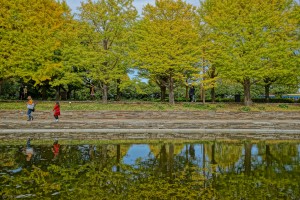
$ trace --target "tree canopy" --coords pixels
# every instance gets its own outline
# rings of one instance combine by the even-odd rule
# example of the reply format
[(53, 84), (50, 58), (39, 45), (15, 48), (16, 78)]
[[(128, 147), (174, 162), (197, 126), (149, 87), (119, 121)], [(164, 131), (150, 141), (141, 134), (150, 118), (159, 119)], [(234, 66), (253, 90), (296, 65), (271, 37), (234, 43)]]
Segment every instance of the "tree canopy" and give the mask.
[(165, 1), (156, 1), (154, 6), (148, 4), (143, 10), (144, 17), (139, 23), (136, 28), (136, 47), (134, 50), (133, 57), (136, 64), (140, 69), (144, 69), (157, 79), (164, 76), (168, 80), (169, 94), (169, 102), (174, 104), (174, 82), (185, 81), (187, 71), (197, 72), (196, 65), (199, 60), (199, 49), (198, 45), (199, 40), (199, 36), (195, 27), (195, 7), (180, 0), (176, 1), (170, 0)]
[(207, 0), (201, 3), (200, 13), (203, 24), (209, 28), (214, 44), (219, 47), (218, 56), (214, 61), (218, 64), (217, 70), (222, 77), (233, 80), (242, 84), (244, 88), (245, 102), (247, 106), (251, 103), (250, 86), (267, 78), (297, 77), (299, 75), (295, 72), (299, 71), (299, 65), (296, 64), (297, 57), (295, 53), (299, 47), (299, 40), (297, 40), (297, 19), (293, 17), (295, 13), (295, 2), (288, 0), (267, 1), (257, 0), (226, 1), (218, 0)]
[[(112, 95), (120, 99), (120, 94), (129, 91), (139, 94), (150, 92), (153, 96), (160, 88), (162, 101), (167, 91), (169, 95), (169, 103), (174, 104), (176, 91), (184, 91), (179, 95), (185, 96), (190, 83), (202, 88), (201, 96), (205, 103), (205, 89), (213, 88), (210, 95), (213, 100), (216, 92), (224, 88), (224, 83), (239, 83), (243, 88), (245, 104), (250, 106), (252, 97), (251, 92), (257, 87), (264, 87), (266, 97), (271, 92), (288, 91), (284, 88), (291, 88), (296, 92), (299, 84), (300, 48), (300, 3), (292, 0), (276, 0), (272, 1), (254, 0), (227, 1), (219, 0), (203, 0), (198, 8), (182, 0), (156, 0), (154, 5), (148, 4), (144, 6), (142, 15), (138, 16), (137, 10), (133, 5), (133, 0), (89, 0), (81, 3), (78, 15), (74, 16), (65, 1), (47, 0), (0, 0), (0, 96), (3, 83), (9, 81), (18, 86), (29, 84), (36, 93), (44, 97), (56, 91), (56, 99), (61, 98), (61, 89), (69, 95), (79, 89), (89, 94), (88, 89), (93, 84), (96, 88), (97, 95), (105, 104)], [(129, 78), (128, 73), (136, 69), (140, 77), (148, 80), (140, 86), (141, 80)]]

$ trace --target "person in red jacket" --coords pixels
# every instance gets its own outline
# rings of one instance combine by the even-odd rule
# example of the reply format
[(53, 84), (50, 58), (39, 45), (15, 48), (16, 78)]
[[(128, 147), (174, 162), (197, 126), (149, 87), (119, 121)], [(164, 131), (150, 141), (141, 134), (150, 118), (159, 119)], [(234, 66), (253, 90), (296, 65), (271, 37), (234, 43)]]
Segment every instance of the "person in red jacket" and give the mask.
[(59, 102), (56, 102), (56, 103), (53, 109), (54, 113), (54, 117), (56, 122), (58, 122), (58, 117), (60, 114), (60, 106)]

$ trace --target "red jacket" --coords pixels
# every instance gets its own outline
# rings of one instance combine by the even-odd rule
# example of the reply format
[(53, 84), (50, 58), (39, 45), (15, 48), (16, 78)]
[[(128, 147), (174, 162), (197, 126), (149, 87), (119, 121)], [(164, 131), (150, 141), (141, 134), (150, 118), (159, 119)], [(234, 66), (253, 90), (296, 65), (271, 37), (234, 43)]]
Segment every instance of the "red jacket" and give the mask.
[(55, 117), (56, 116), (60, 115), (60, 107), (57, 105), (55, 105), (53, 110), (54, 112)]
[(52, 150), (52, 152), (55, 154), (53, 155), (58, 155), (60, 147), (60, 144), (54, 144)]

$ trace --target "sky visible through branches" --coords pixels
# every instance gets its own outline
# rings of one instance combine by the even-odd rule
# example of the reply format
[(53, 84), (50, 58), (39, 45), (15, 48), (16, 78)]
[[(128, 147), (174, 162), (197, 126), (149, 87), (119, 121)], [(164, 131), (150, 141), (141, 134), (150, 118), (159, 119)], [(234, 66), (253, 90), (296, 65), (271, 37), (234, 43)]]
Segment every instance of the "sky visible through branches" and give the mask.
[[(140, 14), (141, 14), (142, 10), (143, 7), (149, 3), (153, 5), (155, 1), (156, 0), (134, 0), (134, 5), (137, 9)], [(85, 0), (66, 0), (67, 4), (69, 5), (72, 10), (72, 12), (76, 12), (77, 7), (81, 6), (80, 5), (80, 2)], [(199, 0), (186, 0), (186, 2), (196, 6), (198, 6), (200, 5)]]

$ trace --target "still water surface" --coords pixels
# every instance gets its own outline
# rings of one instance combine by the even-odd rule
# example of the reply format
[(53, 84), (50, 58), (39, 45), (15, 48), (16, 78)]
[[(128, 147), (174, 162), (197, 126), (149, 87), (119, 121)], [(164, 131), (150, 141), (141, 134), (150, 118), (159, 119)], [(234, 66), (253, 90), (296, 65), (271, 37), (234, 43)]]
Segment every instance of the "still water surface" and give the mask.
[(0, 199), (41, 199), (295, 199), (300, 200), (300, 143), (294, 142), (197, 142), (182, 143), (160, 142), (148, 144), (87, 144), (73, 145), (65, 143), (59, 144), (39, 145), (33, 141), (20, 145), (0, 145)]

